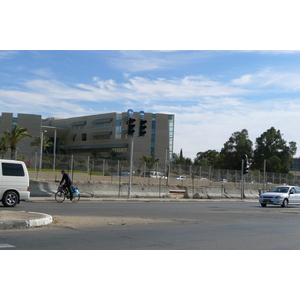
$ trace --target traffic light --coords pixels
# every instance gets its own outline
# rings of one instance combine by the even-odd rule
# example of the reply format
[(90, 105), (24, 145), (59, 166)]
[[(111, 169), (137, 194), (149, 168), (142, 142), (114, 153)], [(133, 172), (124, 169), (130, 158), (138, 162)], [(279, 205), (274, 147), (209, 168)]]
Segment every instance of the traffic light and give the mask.
[(243, 174), (245, 174), (249, 173), (249, 167), (248, 158), (246, 154), (244, 154), (243, 157), (244, 162), (243, 167)]
[(135, 127), (135, 123), (136, 119), (131, 117), (129, 117), (128, 122), (128, 135), (134, 136), (133, 135), (135, 131), (134, 128)]
[(139, 136), (144, 136), (146, 133), (145, 129), (148, 127), (145, 125), (147, 122), (147, 120), (141, 119), (140, 118), (139, 131)]

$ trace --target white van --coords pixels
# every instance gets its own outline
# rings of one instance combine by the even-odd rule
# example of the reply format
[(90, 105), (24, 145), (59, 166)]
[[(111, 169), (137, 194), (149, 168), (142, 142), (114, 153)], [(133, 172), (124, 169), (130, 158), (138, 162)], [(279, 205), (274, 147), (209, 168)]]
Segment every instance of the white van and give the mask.
[(22, 200), (23, 201), (29, 200), (30, 196), (29, 179), (28, 171), (25, 163), (21, 161), (0, 159), (0, 199), (5, 207), (13, 207), (17, 204)]

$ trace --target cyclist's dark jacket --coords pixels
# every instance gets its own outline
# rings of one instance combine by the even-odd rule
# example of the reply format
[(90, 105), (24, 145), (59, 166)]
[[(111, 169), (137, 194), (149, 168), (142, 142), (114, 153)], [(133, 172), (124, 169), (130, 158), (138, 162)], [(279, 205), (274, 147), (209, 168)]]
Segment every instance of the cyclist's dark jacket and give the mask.
[(66, 185), (71, 185), (72, 183), (72, 182), (68, 174), (66, 173), (64, 173), (61, 181), (60, 183), (61, 185), (64, 180), (65, 182)]

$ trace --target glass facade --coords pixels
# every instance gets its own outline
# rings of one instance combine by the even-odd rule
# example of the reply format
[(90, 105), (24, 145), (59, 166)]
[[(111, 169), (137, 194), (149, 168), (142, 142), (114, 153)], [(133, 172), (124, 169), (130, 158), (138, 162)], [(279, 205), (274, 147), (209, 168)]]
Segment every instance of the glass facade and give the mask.
[(15, 128), (18, 124), (18, 118), (14, 117), (13, 120), (12, 128)]
[(169, 126), (169, 161), (173, 160), (172, 159), (173, 148), (174, 140), (174, 115), (170, 115), (168, 116)]
[(151, 156), (155, 156), (155, 145), (156, 129), (156, 114), (152, 114), (152, 121), (151, 138), (151, 147), (150, 154)]
[(115, 139), (121, 139), (122, 129), (122, 114), (120, 113), (116, 113), (115, 128)]

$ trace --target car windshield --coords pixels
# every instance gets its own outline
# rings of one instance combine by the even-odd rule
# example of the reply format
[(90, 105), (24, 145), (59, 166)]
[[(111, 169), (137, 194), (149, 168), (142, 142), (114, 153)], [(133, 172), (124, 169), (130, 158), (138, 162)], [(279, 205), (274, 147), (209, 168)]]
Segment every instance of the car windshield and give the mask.
[(271, 189), (270, 192), (285, 193), (287, 193), (289, 189), (288, 187), (275, 187)]

